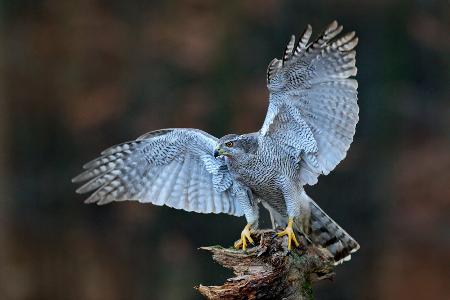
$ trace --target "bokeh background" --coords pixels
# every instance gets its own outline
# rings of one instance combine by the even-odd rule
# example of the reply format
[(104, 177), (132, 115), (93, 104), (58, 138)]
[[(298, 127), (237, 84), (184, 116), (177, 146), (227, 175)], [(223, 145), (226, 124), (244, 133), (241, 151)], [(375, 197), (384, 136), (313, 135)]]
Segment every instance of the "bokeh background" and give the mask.
[(80, 171), (83, 164), (111, 145), (132, 139), (150, 130), (168, 127), (197, 127), (219, 136), (230, 132), (241, 133), (258, 130), (266, 113), (267, 99), (265, 72), (268, 61), (281, 55), (290, 34), (302, 32), (307, 23), (311, 23), (316, 33), (336, 18), (349, 30), (356, 30), (360, 38), (357, 57), (359, 88), (360, 120), (354, 142), (345, 161), (330, 175), (319, 179), (319, 184), (306, 188), (315, 200), (360, 242), (361, 249), (350, 262), (338, 268), (336, 280), (315, 285), (316, 299), (448, 299), (450, 271), (450, 5), (448, 1), (427, 0), (399, 1), (378, 0), (346, 1), (203, 1), (199, 0), (177, 1), (69, 1), (49, 0), (3, 1), (0, 11), (0, 299), (202, 299), (192, 287), (197, 284), (219, 284), (230, 274), (196, 248), (213, 244), (232, 245), (246, 220), (229, 216), (193, 214), (167, 208), (128, 202), (101, 207), (85, 205), (69, 180)]

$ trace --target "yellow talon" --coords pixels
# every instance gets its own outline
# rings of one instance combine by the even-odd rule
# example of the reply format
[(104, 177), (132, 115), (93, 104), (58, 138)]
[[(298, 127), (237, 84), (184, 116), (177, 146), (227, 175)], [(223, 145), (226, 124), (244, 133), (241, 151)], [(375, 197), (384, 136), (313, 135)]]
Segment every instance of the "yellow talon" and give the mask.
[(247, 224), (244, 228), (241, 233), (241, 238), (236, 243), (235, 241), (234, 247), (237, 249), (241, 248), (244, 250), (246, 250), (247, 246), (247, 240), (252, 244), (254, 244), (254, 242), (252, 238), (251, 237), (252, 230), (250, 228), (250, 224)]
[(290, 250), (292, 249), (291, 245), (292, 241), (293, 240), (297, 248), (300, 245), (296, 238), (294, 231), (292, 227), (293, 222), (293, 218), (289, 218), (288, 224), (286, 228), (282, 231), (277, 234), (279, 238), (285, 235), (289, 236), (288, 237), (288, 250)]

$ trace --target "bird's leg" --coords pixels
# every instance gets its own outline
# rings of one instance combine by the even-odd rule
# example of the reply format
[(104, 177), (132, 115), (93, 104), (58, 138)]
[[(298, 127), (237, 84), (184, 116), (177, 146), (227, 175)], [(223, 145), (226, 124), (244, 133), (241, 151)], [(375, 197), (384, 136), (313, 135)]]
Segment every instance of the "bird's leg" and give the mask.
[(235, 188), (233, 183), (235, 194), (243, 210), (247, 223), (247, 224), (242, 231), (240, 239), (233, 245), (237, 249), (242, 248), (243, 250), (247, 250), (247, 242), (254, 244), (251, 234), (253, 233), (253, 228), (258, 228), (258, 216), (259, 218), (258, 202), (253, 197), (252, 191), (249, 188), (240, 186), (238, 183)]
[(292, 249), (291, 245), (293, 240), (296, 246), (297, 247), (301, 246), (300, 245), (296, 238), (292, 225), (293, 225), (293, 218), (291, 217), (289, 217), (287, 227), (282, 231), (278, 233), (278, 237), (283, 237), (281, 236), (287, 235), (288, 239), (288, 250), (290, 250)]
[(241, 249), (246, 250), (247, 246), (247, 240), (252, 244), (254, 244), (254, 242), (252, 238), (251, 239), (251, 234), (253, 230), (251, 228), (251, 224), (247, 224), (244, 228), (241, 233), (241, 237), (234, 245), (235, 248), (238, 249), (243, 248)]

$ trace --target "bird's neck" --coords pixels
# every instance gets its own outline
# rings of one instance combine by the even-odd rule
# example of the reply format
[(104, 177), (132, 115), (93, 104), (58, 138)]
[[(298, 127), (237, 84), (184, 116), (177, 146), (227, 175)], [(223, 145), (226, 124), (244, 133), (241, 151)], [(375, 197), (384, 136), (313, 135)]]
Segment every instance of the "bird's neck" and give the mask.
[(240, 156), (226, 157), (225, 160), (227, 164), (227, 165), (230, 170), (241, 170), (249, 168), (252, 164), (252, 160), (254, 159), (254, 155), (238, 155)]

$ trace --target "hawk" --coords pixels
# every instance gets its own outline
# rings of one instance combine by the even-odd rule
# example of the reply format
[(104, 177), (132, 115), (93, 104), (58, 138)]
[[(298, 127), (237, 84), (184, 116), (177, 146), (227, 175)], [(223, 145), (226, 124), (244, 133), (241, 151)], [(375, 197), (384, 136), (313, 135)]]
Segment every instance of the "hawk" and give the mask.
[(102, 205), (114, 201), (132, 200), (201, 213), (224, 213), (236, 216), (245, 216), (247, 223), (234, 247), (246, 250), (248, 242), (253, 243), (252, 233), (258, 226), (258, 203), (262, 204), (270, 213), (274, 228), (281, 225), (284, 229), (277, 236), (287, 236), (289, 249), (299, 245), (295, 232), (302, 232), (311, 242), (328, 250), (337, 264), (347, 259), (360, 247), (357, 242), (322, 210), (305, 192), (304, 185), (315, 185), (320, 174), (328, 175), (346, 155), (353, 138), (358, 120), (357, 81), (351, 77), (356, 75), (355, 47), (359, 41), (354, 32), (340, 35), (343, 28), (335, 20), (311, 43), (312, 28), (309, 24), (297, 43), (293, 35), (285, 49), (282, 59), (273, 59), (267, 70), (267, 86), (270, 93), (268, 109), (262, 128), (258, 132), (243, 134), (229, 134), (219, 139), (199, 129), (176, 128), (156, 130), (143, 135), (135, 140), (114, 146), (102, 152), (101, 156), (84, 165), (85, 171), (74, 178), (73, 182), (88, 182), (77, 189), (77, 193), (92, 193), (85, 202)]

